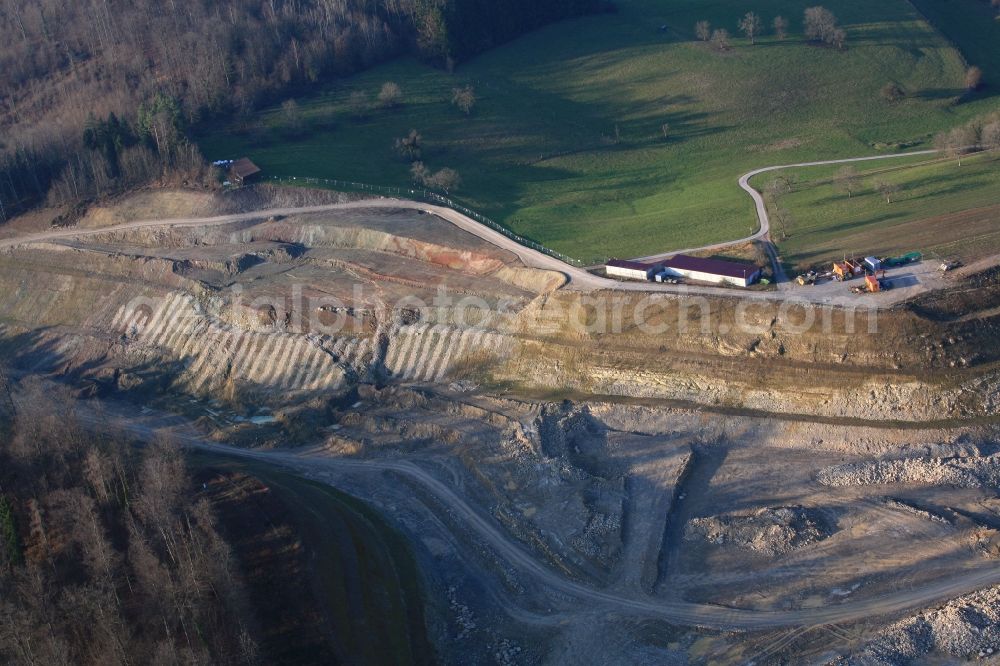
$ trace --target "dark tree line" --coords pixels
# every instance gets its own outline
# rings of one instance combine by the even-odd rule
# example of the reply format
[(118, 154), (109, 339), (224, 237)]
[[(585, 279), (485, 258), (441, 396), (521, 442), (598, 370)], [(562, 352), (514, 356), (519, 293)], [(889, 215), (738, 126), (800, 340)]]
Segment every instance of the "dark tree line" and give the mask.
[(116, 437), (91, 435), (74, 424), (70, 396), (60, 399), (52, 387), (34, 386), (16, 400), (17, 416), (0, 424), (0, 662), (24, 664), (101, 664), (254, 663), (260, 659), (253, 636), (259, 631), (227, 543), (219, 535), (211, 503), (196, 493), (183, 461), (174, 447), (156, 446), (141, 451)]
[(612, 0), (414, 0), (420, 44), (426, 53), (441, 59), (463, 60), (515, 38), (525, 32), (564, 18), (614, 10)]
[[(41, 202), (65, 203), (157, 178), (193, 180), (203, 177), (200, 157), (184, 136), (185, 127), (208, 116), (247, 112), (315, 82), (355, 72), (407, 50), (442, 65), (461, 60), (550, 21), (603, 8), (607, 0), (225, 0), (216, 2), (128, 0), (0, 0), (0, 32), (6, 40), (0, 52), (0, 221)], [(122, 132), (110, 126), (116, 120)]]

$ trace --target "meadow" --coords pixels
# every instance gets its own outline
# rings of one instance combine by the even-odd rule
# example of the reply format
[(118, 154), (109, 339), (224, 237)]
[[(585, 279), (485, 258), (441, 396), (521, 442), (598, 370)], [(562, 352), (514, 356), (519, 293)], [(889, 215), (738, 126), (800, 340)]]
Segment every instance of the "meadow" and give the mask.
[[(753, 185), (761, 190), (769, 179), (784, 175), (795, 183), (791, 191), (778, 197), (778, 204), (790, 213), (791, 221), (785, 230), (787, 237), (783, 238), (779, 228), (772, 227), (772, 238), (777, 242), (780, 256), (790, 270), (798, 271), (848, 256), (887, 255), (919, 250), (930, 257), (968, 261), (1000, 251), (1000, 155), (981, 153), (963, 158), (961, 166), (954, 158), (927, 157), (869, 163), (856, 166), (860, 188), (851, 197), (838, 186), (836, 175), (842, 167), (810, 167), (766, 174), (754, 180)], [(875, 189), (878, 180), (894, 184), (898, 191), (888, 201)]]
[[(454, 168), (463, 180), (453, 197), (523, 235), (583, 261), (644, 255), (746, 236), (758, 227), (750, 200), (735, 184), (739, 175), (758, 166), (863, 155), (929, 146), (934, 134), (993, 108), (996, 102), (985, 94), (959, 105), (966, 63), (958, 51), (905, 0), (841, 0), (826, 3), (850, 33), (845, 51), (809, 44), (802, 37), (802, 12), (813, 1), (761, 0), (751, 6), (732, 2), (618, 0), (619, 12), (557, 23), (490, 51), (448, 73), (408, 59), (397, 60), (297, 98), (303, 125), (291, 128), (279, 106), (234, 121), (201, 127), (197, 138), (207, 158), (251, 157), (271, 176), (316, 176), (395, 186), (410, 185), (409, 164), (394, 151), (393, 140), (416, 128), (423, 137), (422, 159), (430, 169)], [(767, 34), (754, 45), (737, 34), (737, 20), (751, 8), (768, 24), (780, 13), (792, 24), (786, 40)], [(384, 81), (398, 82), (404, 92), (401, 106), (358, 117), (352, 112), (351, 95), (360, 90), (372, 100)], [(694, 38), (693, 25), (703, 18), (733, 34), (731, 51), (719, 52)], [(479, 101), (468, 117), (450, 104), (452, 89), (472, 84)], [(888, 81), (905, 89), (906, 98), (889, 103), (879, 93)]]
[(983, 71), (983, 77), (987, 90), (1000, 85), (1000, 14), (1000, 10), (993, 9), (989, 3), (978, 0), (950, 0), (944, 3), (937, 0), (910, 0), (927, 20), (958, 47), (960, 51), (970, 63), (979, 66)]

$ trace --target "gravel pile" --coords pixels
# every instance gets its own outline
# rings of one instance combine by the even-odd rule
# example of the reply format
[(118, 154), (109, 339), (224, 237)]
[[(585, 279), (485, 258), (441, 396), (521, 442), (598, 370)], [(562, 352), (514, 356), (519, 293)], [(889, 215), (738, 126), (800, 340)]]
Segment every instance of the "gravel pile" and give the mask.
[(840, 665), (895, 666), (932, 654), (967, 660), (994, 660), (1000, 653), (1000, 587), (993, 587), (954, 600), (943, 606), (900, 621), (889, 626), (860, 652), (839, 659), (832, 663)]
[(819, 510), (793, 506), (760, 509), (749, 515), (725, 515), (691, 519), (686, 527), (684, 538), (689, 541), (701, 540), (718, 545), (730, 545), (770, 556), (776, 556), (829, 537), (835, 530), (834, 524)]
[(891, 484), (915, 484), (944, 485), (968, 488), (996, 487), (1000, 482), (1000, 455), (959, 458), (924, 458), (848, 463), (827, 468), (818, 473), (817, 480), (825, 486), (857, 486)]
[(947, 517), (941, 514), (931, 512), (920, 508), (909, 502), (890, 497), (885, 497), (882, 501), (889, 507), (906, 512), (926, 520), (946, 525), (950, 525), (954, 522)]

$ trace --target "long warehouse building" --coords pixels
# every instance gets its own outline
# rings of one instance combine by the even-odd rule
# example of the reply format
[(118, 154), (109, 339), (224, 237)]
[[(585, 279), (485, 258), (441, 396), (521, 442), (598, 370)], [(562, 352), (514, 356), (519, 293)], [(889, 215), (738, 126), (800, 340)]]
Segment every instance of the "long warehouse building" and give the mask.
[(688, 255), (678, 254), (662, 262), (662, 266), (668, 275), (676, 277), (683, 277), (691, 280), (721, 284), (731, 284), (742, 287), (746, 287), (752, 284), (761, 276), (762, 270), (759, 266), (745, 263), (717, 259), (693, 257)]
[(693, 257), (688, 255), (679, 254), (657, 263), (612, 259), (605, 264), (605, 271), (607, 276), (636, 280), (650, 280), (659, 275), (689, 279), (693, 281), (717, 284), (730, 284), (746, 288), (760, 278), (763, 269), (752, 264), (717, 259)]

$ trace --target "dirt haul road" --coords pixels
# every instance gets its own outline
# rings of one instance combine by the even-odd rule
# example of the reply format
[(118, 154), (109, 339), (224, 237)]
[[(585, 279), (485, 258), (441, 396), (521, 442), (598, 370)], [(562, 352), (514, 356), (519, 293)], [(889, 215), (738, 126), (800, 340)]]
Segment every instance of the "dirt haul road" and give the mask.
[[(545, 565), (533, 554), (498, 526), (495, 520), (476, 509), (438, 478), (411, 462), (403, 460), (362, 460), (337, 458), (318, 450), (288, 451), (258, 451), (242, 449), (209, 441), (179, 417), (154, 415), (143, 419), (125, 413), (93, 412), (84, 405), (75, 417), (99, 431), (112, 424), (142, 439), (151, 441), (163, 437), (187, 447), (282, 466), (302, 476), (331, 484), (336, 473), (393, 473), (401, 475), (420, 485), (451, 510), (453, 517), (473, 532), (512, 567), (554, 592), (592, 602), (609, 611), (658, 618), (675, 624), (722, 630), (760, 630), (816, 626), (853, 622), (876, 616), (892, 615), (927, 607), (937, 602), (956, 597), (974, 590), (1000, 583), (1000, 568), (993, 563), (952, 573), (928, 585), (912, 589), (900, 590), (876, 598), (822, 607), (780, 611), (729, 608), (716, 605), (660, 600), (637, 593), (631, 596), (603, 591), (563, 577)], [(129, 406), (116, 406), (112, 409), (128, 410)]]
[(792, 287), (783, 273), (773, 245), (769, 240), (770, 222), (763, 198), (749, 183), (750, 179), (761, 173), (788, 168), (829, 165), (933, 154), (936, 150), (914, 152), (764, 167), (747, 173), (739, 179), (739, 184), (754, 200), (760, 227), (756, 233), (741, 239), (647, 257), (643, 260), (661, 259), (682, 252), (711, 251), (755, 240), (763, 240), (775, 268), (779, 291), (750, 291), (699, 285), (669, 285), (645, 282), (626, 282), (609, 279), (567, 264), (546, 254), (524, 246), (502, 234), (450, 208), (406, 200), (379, 198), (339, 204), (278, 208), (212, 217), (141, 220), (93, 229), (59, 229), (0, 240), (0, 250), (31, 244), (62, 239), (76, 239), (121, 231), (155, 228), (176, 228), (224, 225), (237, 222), (274, 217), (380, 207), (429, 211), (457, 227), (517, 256), (528, 267), (559, 272), (567, 278), (564, 288), (580, 291), (614, 290), (680, 296), (700, 296), (735, 297), (747, 300), (798, 302), (850, 307), (881, 308), (889, 307), (915, 294), (892, 291), (868, 297), (863, 301), (846, 296), (831, 297), (829, 293), (806, 290), (790, 291)]

